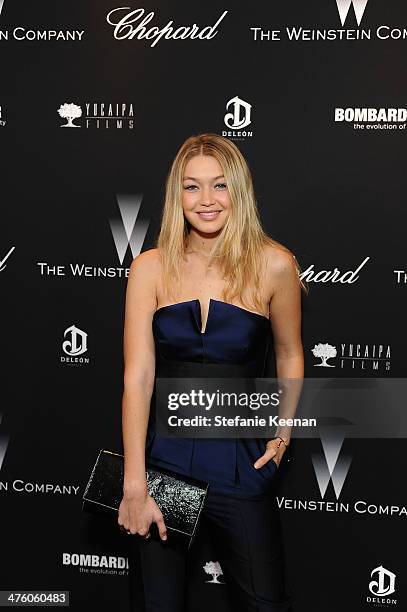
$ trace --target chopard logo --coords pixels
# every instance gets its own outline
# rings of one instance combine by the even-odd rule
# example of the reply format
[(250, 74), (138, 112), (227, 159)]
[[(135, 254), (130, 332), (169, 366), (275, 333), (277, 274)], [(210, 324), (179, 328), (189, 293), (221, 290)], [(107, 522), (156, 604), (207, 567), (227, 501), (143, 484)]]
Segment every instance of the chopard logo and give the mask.
[[(146, 9), (140, 8), (131, 11), (129, 7), (120, 7), (111, 10), (106, 17), (107, 22), (114, 27), (113, 37), (118, 40), (131, 39), (135, 38), (139, 39), (153, 40), (150, 46), (153, 47), (159, 42), (162, 37), (166, 39), (211, 39), (215, 37), (217, 33), (216, 27), (218, 26), (228, 11), (224, 11), (213, 26), (206, 26), (201, 29), (195, 23), (191, 26), (181, 26), (177, 28), (173, 28), (173, 20), (169, 21), (164, 27), (160, 28), (156, 26), (147, 29), (146, 26), (153, 18), (155, 14), (152, 10), (143, 17)], [(136, 26), (134, 22), (138, 22)]]
[(2, 272), (6, 267), (6, 262), (7, 260), (10, 256), (13, 251), (14, 251), (15, 247), (13, 246), (8, 252), (2, 260), (0, 260), (0, 272)]

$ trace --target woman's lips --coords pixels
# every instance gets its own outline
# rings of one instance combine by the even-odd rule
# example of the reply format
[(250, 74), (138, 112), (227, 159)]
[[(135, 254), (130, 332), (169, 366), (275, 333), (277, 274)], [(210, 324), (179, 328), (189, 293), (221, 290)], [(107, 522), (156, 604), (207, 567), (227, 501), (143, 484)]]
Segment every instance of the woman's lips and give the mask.
[(219, 211), (204, 211), (196, 213), (200, 216), (201, 219), (211, 221), (209, 220), (213, 220), (222, 212), (218, 210)]

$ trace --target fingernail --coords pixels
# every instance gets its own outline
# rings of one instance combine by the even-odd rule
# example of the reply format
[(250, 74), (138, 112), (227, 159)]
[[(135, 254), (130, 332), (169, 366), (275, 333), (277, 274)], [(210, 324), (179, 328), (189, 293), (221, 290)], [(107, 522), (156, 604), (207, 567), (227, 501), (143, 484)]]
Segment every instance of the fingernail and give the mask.
[(258, 467), (258, 464), (256, 463), (255, 462), (254, 466), (257, 470)]

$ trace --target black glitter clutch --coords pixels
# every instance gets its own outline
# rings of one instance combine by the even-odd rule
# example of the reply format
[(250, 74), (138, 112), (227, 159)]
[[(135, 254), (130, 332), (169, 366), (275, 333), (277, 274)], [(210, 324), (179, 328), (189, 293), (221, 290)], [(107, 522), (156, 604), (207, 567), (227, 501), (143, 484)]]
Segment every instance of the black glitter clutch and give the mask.
[[(200, 515), (208, 491), (208, 483), (159, 467), (150, 465), (146, 465), (146, 475), (148, 492), (152, 496), (162, 512), (167, 529), (168, 543), (174, 543), (179, 544), (188, 549), (191, 545), (196, 532)], [(102, 449), (99, 453), (84, 492), (82, 510), (116, 516), (123, 496), (124, 455)], [(154, 522), (150, 529), (151, 536), (160, 539), (159, 533)]]

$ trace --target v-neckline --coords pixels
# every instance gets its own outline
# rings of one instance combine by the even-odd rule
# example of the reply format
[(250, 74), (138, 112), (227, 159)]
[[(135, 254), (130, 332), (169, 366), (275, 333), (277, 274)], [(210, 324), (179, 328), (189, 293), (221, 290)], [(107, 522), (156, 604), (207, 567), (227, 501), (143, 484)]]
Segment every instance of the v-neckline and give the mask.
[(265, 321), (270, 322), (270, 319), (263, 314), (255, 312), (234, 304), (213, 298), (209, 298), (208, 303), (208, 310), (204, 330), (202, 330), (202, 311), (201, 302), (199, 298), (188, 300), (186, 300), (162, 306), (154, 312), (154, 317), (161, 311), (169, 308), (176, 307), (181, 305), (190, 304), (190, 305), (194, 304), (195, 308), (194, 312), (195, 320), (201, 336), (205, 336), (210, 322), (211, 313), (213, 312), (213, 303), (217, 303), (234, 308), (240, 311), (256, 317), (259, 317)]
[(199, 311), (199, 319), (200, 333), (205, 336), (207, 328), (209, 319), (212, 301), (212, 298), (209, 298), (208, 303), (207, 314), (206, 316), (205, 327), (202, 331), (203, 316), (202, 318), (202, 306), (201, 302), (199, 298), (196, 299), (196, 300)]

